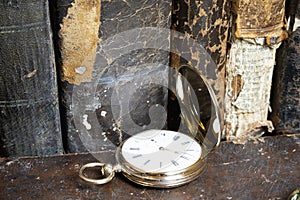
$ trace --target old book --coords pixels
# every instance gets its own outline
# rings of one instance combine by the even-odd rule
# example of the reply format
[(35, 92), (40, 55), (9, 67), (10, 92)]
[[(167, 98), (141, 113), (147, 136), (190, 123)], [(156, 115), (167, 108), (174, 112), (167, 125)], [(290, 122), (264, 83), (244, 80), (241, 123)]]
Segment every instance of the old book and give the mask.
[(281, 44), (280, 48), (276, 51), (276, 63), (274, 71), (273, 82), (271, 96), (271, 104), (272, 110), (270, 113), (270, 118), (274, 125), (276, 133), (299, 133), (300, 129), (300, 97), (299, 93), (300, 83), (299, 75), (300, 58), (300, 46), (299, 42), (300, 32), (300, 2), (296, 0), (286, 1), (286, 17), (288, 22), (289, 22), (288, 26), (289, 38)]
[(265, 1), (257, 0), (253, 1), (239, 0), (234, 2), (233, 6), (234, 16), (233, 14), (234, 25), (232, 30), (231, 47), (228, 61), (226, 65), (226, 82), (225, 105), (225, 127), (224, 131), (228, 139), (236, 139), (261, 136), (267, 129), (270, 133), (273, 129), (272, 122), (268, 120), (268, 113), (270, 105), (270, 94), (272, 82), (272, 78), (275, 62), (276, 51), (281, 41), (287, 37), (285, 29), (284, 17), (285, 5), (283, 0), (271, 0)]
[(234, 35), (238, 38), (250, 39), (257, 38), (265, 38), (265, 43), (268, 45), (277, 44), (286, 38), (286, 35), (283, 28), (285, 27), (285, 0), (265, 0), (267, 1), (259, 0), (255, 0), (251, 2), (246, 0), (238, 0), (233, 2), (233, 10), (235, 14), (235, 20)]
[(17, 1), (5, 0), (0, 2), (0, 111), (1, 115), (0, 120), (0, 156), (12, 156), (47, 155), (61, 153), (63, 152), (63, 148), (60, 129), (60, 121), (58, 105), (58, 97), (53, 46), (50, 26), (49, 9), (47, 0), (29, 0)]
[(62, 117), (66, 126), (64, 130), (68, 151), (72, 152), (114, 149), (119, 143), (132, 134), (151, 128), (160, 129), (166, 127), (166, 117), (168, 73), (170, 34), (168, 30), (170, 26), (171, 0), (136, 1), (106, 0), (95, 0), (91, 1), (83, 0), (57, 0), (53, 7), (57, 17), (56, 27), (59, 32), (59, 41), (58, 48), (60, 52), (62, 100), (65, 110)]
[(271, 132), (273, 128), (272, 122), (267, 120), (270, 98), (270, 93), (272, 81), (272, 76), (275, 63), (275, 58), (276, 48), (273, 49), (265, 46), (253, 44), (243, 40), (237, 39), (232, 43), (230, 51), (229, 58), (226, 68), (226, 82), (225, 109), (225, 127), (226, 137), (229, 139), (235, 139), (258, 136), (264, 133), (265, 129), (262, 127), (267, 127)]
[[(220, 113), (220, 125), (223, 126), (224, 103), (225, 81), (225, 68), (227, 48), (227, 43), (229, 26), (230, 10), (230, 2), (226, 0), (216, 1), (201, 1), (193, 0), (189, 1), (173, 0), (172, 29), (180, 34), (173, 34), (171, 41), (172, 51), (170, 63), (171, 67), (178, 69), (181, 74), (185, 77), (193, 89), (197, 98), (197, 103), (199, 107), (199, 111), (193, 111), (193, 105), (191, 105), (186, 114), (182, 113), (179, 115), (170, 115), (169, 124), (185, 123), (190, 132), (198, 131), (199, 139), (206, 134), (207, 128), (212, 125), (211, 120), (212, 106), (213, 102), (210, 94), (205, 84), (209, 84), (212, 88), (212, 92), (216, 95), (217, 105), (217, 109)], [(176, 102), (179, 98), (174, 95), (170, 95), (169, 112), (173, 114), (176, 109)], [(201, 117), (195, 120), (188, 117), (193, 115), (194, 112)], [(177, 84), (170, 80), (170, 85)], [(173, 126), (174, 130), (179, 127)], [(183, 65), (187, 67), (182, 68)], [(220, 137), (216, 135), (213, 137)]]

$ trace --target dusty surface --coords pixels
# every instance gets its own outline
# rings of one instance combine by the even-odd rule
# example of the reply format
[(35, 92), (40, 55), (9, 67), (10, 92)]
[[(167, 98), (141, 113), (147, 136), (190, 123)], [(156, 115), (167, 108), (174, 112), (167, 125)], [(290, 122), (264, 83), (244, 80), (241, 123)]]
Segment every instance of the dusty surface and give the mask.
[[(268, 137), (247, 141), (243, 144), (235, 144), (232, 142), (227, 142), (221, 143), (220, 147), (212, 152), (209, 156), (206, 170), (198, 179), (184, 186), (173, 189), (156, 189), (141, 187), (131, 183), (119, 173), (109, 184), (98, 186), (89, 184), (81, 180), (78, 176), (78, 171), (82, 165), (97, 160), (89, 154), (76, 154), (61, 156), (37, 158), (0, 159), (0, 177), (2, 181), (0, 183), (0, 199), (117, 199), (159, 199), (263, 199), (286, 199), (293, 190), (300, 187), (300, 135), (289, 135), (291, 136)], [(96, 154), (101, 162), (114, 162), (114, 152), (100, 152)]]

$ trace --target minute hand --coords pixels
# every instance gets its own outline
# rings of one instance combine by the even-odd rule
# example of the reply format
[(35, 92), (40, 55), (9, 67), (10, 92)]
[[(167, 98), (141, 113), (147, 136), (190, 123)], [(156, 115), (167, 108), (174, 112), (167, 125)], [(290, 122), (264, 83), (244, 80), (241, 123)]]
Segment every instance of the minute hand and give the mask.
[(189, 154), (187, 155), (194, 156), (190, 154), (189, 153), (180, 151), (181, 152), (179, 152), (175, 150), (169, 149), (164, 147), (160, 147), (159, 150), (162, 150), (172, 152), (176, 154), (181, 154), (179, 155), (185, 154)]

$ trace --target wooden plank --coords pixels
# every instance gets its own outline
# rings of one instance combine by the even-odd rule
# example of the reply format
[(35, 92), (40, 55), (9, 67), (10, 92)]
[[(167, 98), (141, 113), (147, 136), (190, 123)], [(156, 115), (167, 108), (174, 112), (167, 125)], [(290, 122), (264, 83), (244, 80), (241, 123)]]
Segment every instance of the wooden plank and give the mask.
[(60, 128), (60, 118), (59, 116), (55, 65), (52, 38), (47, 0), (39, 1), (35, 0), (13, 1), (5, 0), (0, 2), (0, 114), (0, 156), (48, 155), (63, 152)]
[[(208, 160), (207, 167), (202, 176), (190, 183), (184, 186), (172, 189), (156, 189), (141, 187), (131, 183), (121, 175), (119, 174), (109, 183), (105, 185), (99, 186), (89, 184), (81, 180), (78, 176), (78, 171), (83, 164), (97, 160), (91, 154), (74, 154), (59, 156), (32, 158), (20, 158), (16, 159), (4, 158), (0, 160), (0, 199), (7, 199), (112, 199), (213, 199), (286, 199), (293, 190), (300, 187), (300, 134), (296, 135), (291, 135), (272, 137), (266, 137), (258, 139), (245, 141), (245, 144), (235, 144), (232, 142), (222, 142), (219, 148), (210, 153)], [(110, 151), (105, 151), (94, 154), (103, 162), (109, 162), (114, 163), (114, 152)]]

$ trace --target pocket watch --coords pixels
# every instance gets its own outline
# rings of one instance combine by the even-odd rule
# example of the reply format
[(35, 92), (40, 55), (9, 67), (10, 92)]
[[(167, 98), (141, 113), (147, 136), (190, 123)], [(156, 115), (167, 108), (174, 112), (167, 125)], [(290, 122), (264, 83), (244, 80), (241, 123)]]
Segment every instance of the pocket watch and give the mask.
[[(179, 132), (164, 130), (158, 130), (152, 129), (134, 135), (123, 142), (121, 144), (117, 149), (115, 154), (117, 163), (115, 166), (103, 163), (90, 163), (83, 165), (79, 172), (79, 176), (84, 180), (96, 184), (104, 184), (112, 180), (116, 172), (121, 172), (126, 178), (135, 183), (145, 186), (164, 188), (176, 187), (190, 182), (199, 177), (205, 166), (205, 160), (202, 148), (198, 141), (188, 135)], [(93, 179), (86, 176), (85, 171), (87, 168), (100, 167), (102, 176), (100, 179)]]

